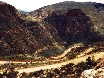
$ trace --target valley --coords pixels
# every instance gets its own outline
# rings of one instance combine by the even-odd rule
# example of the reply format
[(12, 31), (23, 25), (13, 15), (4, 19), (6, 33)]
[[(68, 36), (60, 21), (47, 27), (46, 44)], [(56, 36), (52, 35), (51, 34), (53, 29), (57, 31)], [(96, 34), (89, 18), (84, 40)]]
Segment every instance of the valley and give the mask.
[(90, 69), (94, 69), (95, 70), (104, 67), (104, 64), (100, 64), (100, 60), (104, 58), (104, 4), (91, 2), (79, 2), (67, 1), (54, 4), (42, 7), (36, 10), (30, 12), (26, 12), (21, 10), (18, 10), (13, 6), (4, 2), (0, 2), (0, 74), (0, 78), (4, 77), (13, 78), (17, 78), (16, 76), (19, 75), (18, 78), (70, 78), (80, 78), (83, 74), (82, 72)]

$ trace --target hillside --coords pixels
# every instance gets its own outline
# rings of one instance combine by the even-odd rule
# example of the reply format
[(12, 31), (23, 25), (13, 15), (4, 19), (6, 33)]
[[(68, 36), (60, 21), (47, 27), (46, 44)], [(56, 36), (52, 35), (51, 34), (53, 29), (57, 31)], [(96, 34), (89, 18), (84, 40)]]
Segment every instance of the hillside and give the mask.
[(100, 32), (100, 34), (103, 34), (104, 32), (103, 33), (104, 29), (103, 31), (104, 25), (104, 14), (103, 16), (104, 10), (104, 4), (99, 3), (85, 2), (81, 2), (83, 3), (79, 2), (68, 1), (62, 2), (55, 4), (46, 6), (33, 11), (33, 12), (28, 13), (32, 16), (34, 16), (34, 18), (42, 20), (41, 19), (47, 18), (45, 17), (50, 16), (54, 11), (54, 14), (56, 10), (57, 12), (57, 14), (60, 10), (62, 15), (68, 11), (66, 10), (79, 9), (91, 20), (95, 30), (96, 31)]
[(33, 11), (27, 14), (31, 16), (35, 19), (33, 20), (37, 20), (48, 32), (49, 30), (49, 34), (51, 34), (54, 39), (59, 43), (61, 42), (66, 43), (65, 46), (68, 45), (77, 43), (81, 42), (88, 46), (85, 47), (91, 46), (95, 46), (99, 45), (99, 48), (95, 47), (94, 48), (94, 52), (99, 50), (102, 51), (103, 51), (103, 48), (101, 47), (104, 47), (103, 45), (104, 37), (104, 4), (92, 2), (82, 2), (64, 1), (66, 2), (62, 2), (46, 6), (43, 7)]
[(24, 14), (20, 14), (22, 13), (20, 12), (16, 9), (15, 8), (15, 7), (11, 5), (6, 3), (0, 2), (0, 55), (5, 56), (7, 56), (13, 54), (30, 54), (34, 53), (39, 49), (41, 49), (48, 45), (51, 46), (53, 46), (55, 42), (55, 41), (44, 27), (41, 26), (38, 22), (33, 20), (33, 18)]
[(73, 44), (81, 42), (86, 45), (94, 45), (99, 44), (101, 47), (99, 48), (103, 47), (103, 44), (100, 45), (104, 40), (104, 16), (104, 6), (103, 4), (93, 3), (87, 2), (89, 3), (85, 3), (67, 2), (63, 2), (47, 6), (46, 6), (34, 11), (27, 14), (22, 14), (16, 9), (12, 5), (1, 2), (0, 3), (0, 55), (5, 56), (13, 54), (31, 54), (31, 55), (37, 52), (42, 52), (48, 54), (54, 55), (62, 52), (67, 48), (64, 47), (72, 45)]
[(35, 49), (39, 47), (39, 46), (36, 40), (35, 41), (35, 37), (33, 37), (29, 31), (19, 22), (23, 20), (18, 16), (18, 11), (11, 5), (4, 3), (6, 4), (0, 4), (0, 55), (8, 55), (18, 53), (24, 53), (33, 51), (37, 50)]
[[(30, 78), (34, 77), (39, 78), (64, 78), (68, 77), (73, 78), (77, 78), (86, 76), (87, 73), (89, 77), (96, 76), (94, 77), (103, 76), (104, 78), (103, 72), (104, 74), (103, 68), (104, 58), (104, 4), (88, 2), (71, 2), (67, 1), (54, 4), (46, 6), (25, 14), (20, 11), (19, 11), (13, 6), (9, 4), (0, 1), (0, 78), (5, 77), (12, 78), (16, 78), (18, 75), (18, 78)], [(93, 72), (88, 69), (94, 70), (94, 75), (91, 73)], [(101, 63), (100, 61), (101, 58)], [(88, 73), (86, 72), (89, 71)]]
[[(51, 26), (53, 27), (53, 29), (49, 27), (49, 30), (48, 27), (45, 28), (50, 31), (51, 29), (51, 33), (55, 32), (55, 30), (56, 28), (59, 38), (61, 38), (61, 40), (63, 40), (67, 42), (69, 42), (74, 41), (72, 42), (79, 41), (83, 41), (79, 39), (82, 39), (86, 37), (88, 37), (89, 33), (91, 35), (90, 33), (92, 33), (93, 37), (95, 40), (92, 39), (91, 41), (98, 41), (98, 37), (95, 36), (102, 35), (104, 34), (103, 30), (104, 32), (104, 22), (103, 24), (104, 19), (103, 16), (104, 18), (103, 12), (104, 14), (104, 5), (99, 3), (93, 3), (89, 2), (83, 3), (76, 2), (64, 1), (66, 2), (62, 2), (55, 4), (46, 6), (29, 13), (29, 15), (33, 16), (33, 17), (39, 21), (45, 21), (45, 23), (49, 25), (46, 26)], [(92, 38), (87, 38), (89, 39), (93, 38), (90, 36)], [(94, 35), (97, 34), (99, 35)], [(73, 37), (74, 35), (74, 39)], [(54, 38), (56, 38), (55, 36)], [(76, 39), (77, 37), (77, 41)]]

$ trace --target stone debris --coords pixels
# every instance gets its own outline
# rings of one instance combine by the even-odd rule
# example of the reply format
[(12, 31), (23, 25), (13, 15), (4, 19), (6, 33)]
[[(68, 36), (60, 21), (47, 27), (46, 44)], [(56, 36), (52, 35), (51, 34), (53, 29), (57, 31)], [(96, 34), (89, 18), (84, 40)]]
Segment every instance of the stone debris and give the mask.
[(104, 67), (98, 69), (97, 70), (91, 69), (83, 71), (80, 78), (104, 78)]

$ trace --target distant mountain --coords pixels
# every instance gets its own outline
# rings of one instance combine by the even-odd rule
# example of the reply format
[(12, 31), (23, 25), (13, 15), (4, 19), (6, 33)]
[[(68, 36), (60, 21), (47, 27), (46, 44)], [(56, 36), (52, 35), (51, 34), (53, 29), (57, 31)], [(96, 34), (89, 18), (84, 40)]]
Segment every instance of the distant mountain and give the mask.
[[(57, 46), (64, 46), (69, 45), (80, 42), (87, 43), (88, 45), (96, 43), (100, 45), (101, 42), (104, 42), (104, 4), (94, 3), (89, 2), (85, 3), (73, 2), (63, 2), (47, 6), (46, 6), (34, 11), (27, 14), (23, 14), (21, 13), (11, 5), (1, 2), (0, 3), (0, 55), (20, 54), (32, 54), (39, 51), (43, 52), (41, 51), (51, 52), (49, 54), (55, 51), (56, 52), (61, 52), (60, 47), (54, 47)], [(101, 46), (103, 47), (102, 43)]]
[(21, 10), (18, 9), (18, 11), (24, 14), (27, 14), (28, 12)]

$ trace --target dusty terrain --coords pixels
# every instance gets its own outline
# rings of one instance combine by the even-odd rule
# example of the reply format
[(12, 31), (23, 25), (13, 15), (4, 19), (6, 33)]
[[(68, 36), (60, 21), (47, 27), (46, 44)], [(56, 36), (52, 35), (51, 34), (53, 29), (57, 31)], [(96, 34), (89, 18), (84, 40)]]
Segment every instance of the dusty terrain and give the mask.
[[(98, 53), (90, 54), (90, 55), (86, 55), (82, 57), (78, 57), (74, 59), (70, 60), (60, 63), (49, 65), (37, 67), (32, 68), (34, 67), (30, 68), (17, 69), (15, 70), (21, 73), (24, 72), (28, 72), (26, 73), (31, 72), (43, 69), (48, 69), (62, 67), (60, 66), (65, 65), (69, 63), (73, 63), (76, 64), (81, 62), (82, 61), (86, 61), (86, 57), (87, 58), (90, 56), (90, 57), (94, 56), (95, 61), (96, 60), (100, 58), (103, 58), (104, 56), (104, 52), (100, 52)], [(67, 53), (71, 51), (72, 48), (75, 48), (81, 46), (79, 45), (73, 45), (75, 46), (71, 46), (61, 54), (55, 57), (52, 58), (59, 58), (64, 57)], [(85, 50), (86, 51), (82, 53), (87, 53), (93, 49), (91, 48), (87, 48), (89, 49)], [(23, 62), (11, 61), (14, 63), (20, 63), (24, 64), (27, 62)], [(8, 62), (5, 61), (0, 61), (0, 64), (4, 64)], [(54, 59), (54, 61), (55, 61), (55, 60)], [(56, 59), (56, 61), (57, 61), (57, 60)], [(61, 61), (61, 60), (60, 59), (60, 61)]]
[(28, 68), (16, 70), (17, 71), (21, 73), (24, 72), (28, 72), (26, 73), (36, 71), (43, 69), (48, 69), (62, 67), (60, 66), (65, 65), (69, 63), (73, 63), (76, 64), (82, 61), (86, 61), (86, 58), (90, 57), (88, 56), (93, 56), (94, 54), (95, 60), (96, 60), (100, 58), (103, 58), (104, 56), (104, 52), (99, 52), (101, 53), (98, 53), (87, 55), (86, 56), (77, 58), (64, 62), (51, 65), (42, 66), (40, 67)]

